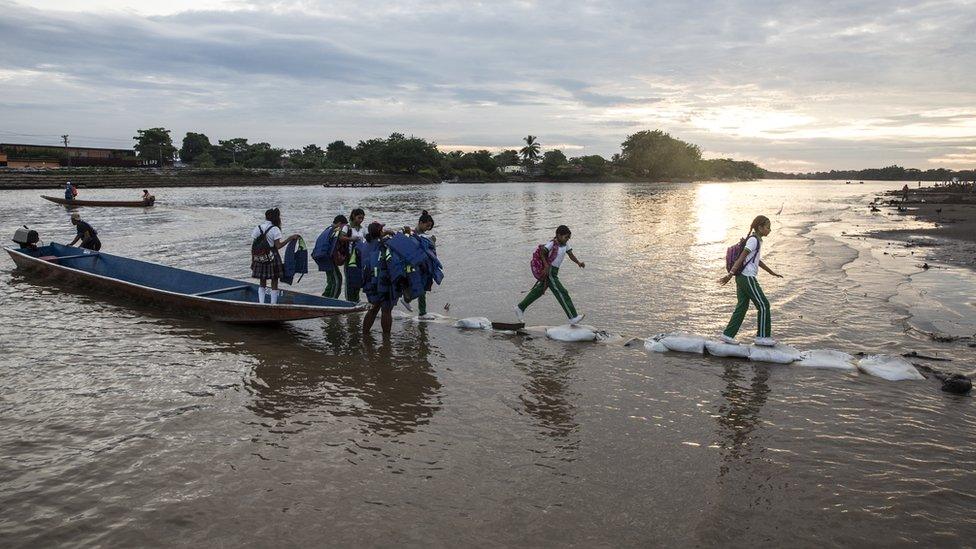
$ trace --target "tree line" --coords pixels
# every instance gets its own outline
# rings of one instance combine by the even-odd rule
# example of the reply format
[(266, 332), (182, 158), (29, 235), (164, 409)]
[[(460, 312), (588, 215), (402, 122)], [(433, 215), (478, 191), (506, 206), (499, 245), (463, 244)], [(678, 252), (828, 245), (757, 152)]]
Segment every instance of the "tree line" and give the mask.
[(824, 172), (798, 173), (787, 173), (767, 171), (767, 178), (830, 180), (875, 180), (898, 181), (950, 181), (954, 178), (963, 181), (976, 181), (976, 170), (953, 170), (941, 168), (922, 170), (914, 168), (906, 168), (896, 165), (886, 167), (857, 170), (832, 170)]
[(162, 165), (177, 159), (196, 168), (224, 168), (359, 169), (415, 175), (435, 179), (455, 179), (463, 181), (484, 181), (542, 177), (553, 180), (663, 180), (724, 179), (733, 180), (762, 178), (766, 172), (754, 163), (729, 159), (702, 159), (700, 147), (675, 138), (660, 130), (638, 132), (631, 135), (621, 144), (621, 151), (608, 159), (598, 155), (567, 157), (559, 148), (543, 152), (537, 136), (529, 135), (523, 139), (525, 145), (519, 149), (508, 149), (493, 153), (487, 150), (441, 152), (433, 141), (393, 132), (389, 137), (361, 140), (354, 147), (339, 139), (330, 143), (324, 149), (313, 143), (298, 149), (277, 148), (265, 142), (251, 143), (243, 137), (213, 142), (203, 133), (187, 132), (179, 149), (172, 143), (169, 130), (162, 128), (138, 129), (135, 148), (139, 158)]

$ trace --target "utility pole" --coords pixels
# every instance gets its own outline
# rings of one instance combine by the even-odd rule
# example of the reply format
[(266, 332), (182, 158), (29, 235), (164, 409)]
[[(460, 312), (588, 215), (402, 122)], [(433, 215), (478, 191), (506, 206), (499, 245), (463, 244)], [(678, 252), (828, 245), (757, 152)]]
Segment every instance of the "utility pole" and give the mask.
[(67, 157), (67, 164), (69, 168), (71, 165), (71, 159), (70, 154), (68, 150), (69, 136), (68, 134), (63, 134), (61, 138), (64, 144), (66, 159)]

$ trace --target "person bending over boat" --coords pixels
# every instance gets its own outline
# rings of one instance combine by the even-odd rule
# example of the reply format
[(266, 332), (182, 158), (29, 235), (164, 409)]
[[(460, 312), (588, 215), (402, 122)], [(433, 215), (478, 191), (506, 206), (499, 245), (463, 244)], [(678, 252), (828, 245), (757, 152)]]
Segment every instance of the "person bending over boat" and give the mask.
[(80, 247), (91, 250), (96, 251), (100, 250), (101, 244), (96, 231), (91, 225), (81, 219), (79, 213), (71, 213), (71, 222), (76, 228), (77, 233), (75, 237), (68, 246), (74, 246), (76, 242), (81, 242)]
[[(265, 296), (269, 295), (271, 304), (278, 304), (278, 284), (283, 272), (283, 265), (279, 250), (290, 242), (299, 238), (299, 234), (294, 234), (283, 240), (280, 212), (278, 208), (273, 208), (265, 212), (266, 221), (253, 229), (251, 233), (252, 243), (252, 277), (260, 280), (260, 285), (258, 289), (258, 303), (265, 303)], [(269, 279), (271, 284), (270, 292), (267, 287)]]
[(142, 201), (147, 204), (153, 202), (155, 198), (154, 195), (150, 194), (148, 190), (144, 188), (142, 197)]

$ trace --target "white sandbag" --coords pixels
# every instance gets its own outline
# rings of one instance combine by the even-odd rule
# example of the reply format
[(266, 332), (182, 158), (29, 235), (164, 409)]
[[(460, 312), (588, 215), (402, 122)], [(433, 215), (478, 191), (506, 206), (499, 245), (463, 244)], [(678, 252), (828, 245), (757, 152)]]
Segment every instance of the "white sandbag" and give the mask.
[(749, 346), (749, 359), (752, 361), (786, 364), (792, 363), (800, 358), (800, 352), (795, 348), (791, 346), (783, 344), (778, 344), (774, 346), (763, 346), (753, 345)]
[(492, 325), (491, 321), (487, 318), (483, 317), (471, 317), (467, 318), (461, 319), (455, 323), (455, 327), (466, 329), (480, 329), (487, 330), (491, 329)]
[(891, 381), (906, 380), (918, 380), (925, 379), (911, 363), (901, 357), (886, 355), (871, 355), (861, 359), (856, 366), (865, 373)]
[(575, 326), (569, 324), (553, 327), (546, 328), (546, 335), (551, 339), (570, 342), (585, 341), (594, 341), (597, 337), (597, 330), (590, 326), (583, 326), (579, 325)]
[(663, 353), (668, 351), (667, 347), (660, 341), (652, 339), (647, 339), (645, 342), (645, 349), (649, 352), (654, 352)]
[(706, 340), (704, 344), (707, 351), (710, 355), (721, 357), (731, 357), (748, 358), (750, 354), (750, 348), (746, 345), (736, 345), (714, 340)]
[(429, 312), (422, 315), (416, 316), (416, 320), (421, 321), (442, 321), (450, 318), (436, 313), (429, 313)]
[(800, 353), (800, 358), (795, 365), (803, 367), (835, 369), (853, 371), (857, 370), (853, 356), (847, 353), (841, 351), (829, 349), (806, 350)]
[(703, 354), (705, 345), (705, 339), (698, 335), (676, 332), (674, 333), (665, 334), (658, 339), (669, 351), (679, 352)]

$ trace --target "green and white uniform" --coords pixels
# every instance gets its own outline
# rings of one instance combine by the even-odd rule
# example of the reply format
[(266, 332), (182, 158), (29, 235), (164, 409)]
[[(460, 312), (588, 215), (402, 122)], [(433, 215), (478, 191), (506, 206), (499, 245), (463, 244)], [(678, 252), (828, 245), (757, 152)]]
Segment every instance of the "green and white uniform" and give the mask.
[(357, 268), (360, 260), (355, 244), (358, 241), (365, 242), (366, 230), (364, 227), (354, 227), (348, 224), (344, 230), (344, 234), (353, 241), (349, 243), (350, 247), (350, 255), (345, 267), (347, 272), (346, 278), (347, 282), (346, 287), (346, 300), (356, 303), (360, 300), (360, 292), (361, 288), (355, 288), (350, 285), (350, 278), (347, 271), (351, 268)]
[(758, 311), (758, 322), (757, 337), (770, 337), (771, 331), (771, 325), (770, 304), (758, 282), (758, 265), (760, 261), (759, 239), (755, 236), (749, 236), (744, 247), (749, 251), (741, 274), (735, 276), (737, 292), (737, 305), (724, 333), (727, 337), (734, 338), (738, 332), (748, 309), (750, 301), (755, 305)]
[[(518, 308), (524, 312), (531, 304), (545, 293), (547, 287), (552, 290), (554, 296), (569, 319), (573, 319), (578, 315), (570, 295), (561, 283), (558, 277), (559, 269), (566, 255), (572, 248), (568, 245), (560, 246), (549, 270), (548, 281), (537, 281), (523, 300), (518, 304)], [(552, 251), (552, 246), (556, 245), (554, 241), (551, 241), (544, 246), (548, 254)]]
[[(333, 269), (326, 271), (327, 284), (322, 294), (323, 297), (339, 299), (342, 289), (342, 273), (339, 266), (333, 266)], [(341, 235), (342, 228), (333, 228), (332, 231), (339, 231)], [(336, 245), (342, 245), (340, 243)]]
[[(417, 298), (418, 308), (418, 312), (419, 316), (423, 316), (427, 314), (426, 291)], [(416, 232), (415, 234), (420, 237), (430, 241), (431, 237), (425, 233)]]

